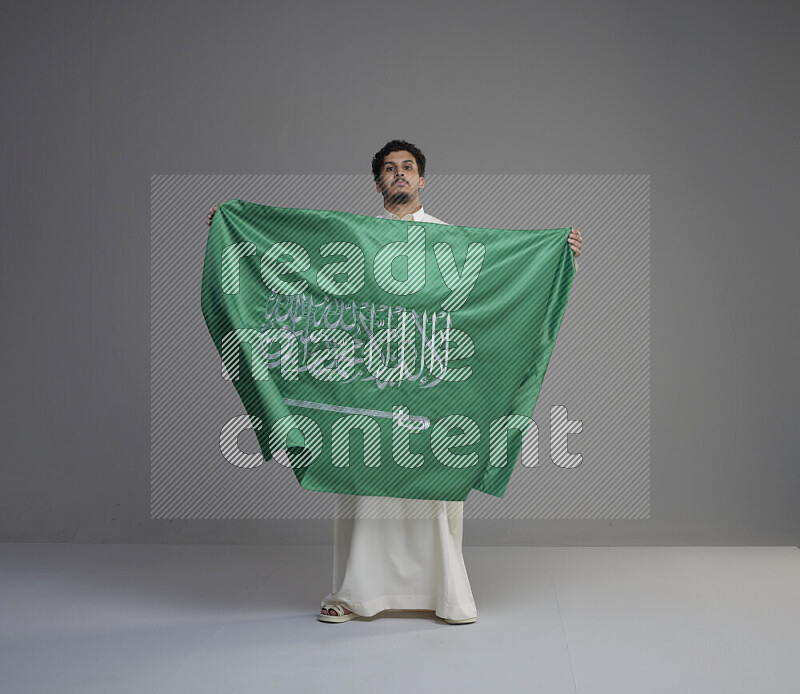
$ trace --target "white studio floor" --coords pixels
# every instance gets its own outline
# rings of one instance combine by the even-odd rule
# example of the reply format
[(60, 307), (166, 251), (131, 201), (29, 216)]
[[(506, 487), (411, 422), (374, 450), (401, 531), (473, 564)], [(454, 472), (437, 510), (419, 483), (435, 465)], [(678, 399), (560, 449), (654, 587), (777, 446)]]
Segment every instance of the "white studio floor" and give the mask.
[(463, 547), (478, 612), (476, 624), (449, 625), (429, 612), (389, 612), (336, 625), (316, 621), (320, 600), (331, 588), (332, 546), (0, 544), (0, 691), (10, 694), (96, 692), (104, 694), (298, 692), (395, 693), (432, 691), (559, 694), (748, 693), (800, 693), (800, 550), (795, 547), (655, 547), (577, 548)]

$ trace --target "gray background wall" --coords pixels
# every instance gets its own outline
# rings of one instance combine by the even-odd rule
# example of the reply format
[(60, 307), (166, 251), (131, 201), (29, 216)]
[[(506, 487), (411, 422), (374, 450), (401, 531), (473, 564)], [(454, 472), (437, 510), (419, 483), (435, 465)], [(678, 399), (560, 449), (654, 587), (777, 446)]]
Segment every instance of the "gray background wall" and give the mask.
[[(800, 250), (793, 209), (798, 187), (796, 8), (787, 2), (669, 2), (329, 3), (228, 2), (5, 2), (2, 13), (2, 180), (5, 242), (2, 256), (4, 389), (0, 540), (122, 542), (332, 542), (331, 520), (151, 521), (149, 478), (149, 308), (150, 176), (171, 173), (363, 174), (373, 152), (390, 137), (403, 137), (421, 144), (436, 172), (447, 174), (651, 174), (652, 350), (651, 518), (647, 520), (466, 520), (464, 544), (797, 544), (800, 534), (798, 458), (794, 436), (798, 410), (796, 280), (792, 270)], [(202, 235), (207, 200), (198, 205), (197, 218), (175, 234)], [(591, 262), (591, 229), (586, 227), (582, 273)]]

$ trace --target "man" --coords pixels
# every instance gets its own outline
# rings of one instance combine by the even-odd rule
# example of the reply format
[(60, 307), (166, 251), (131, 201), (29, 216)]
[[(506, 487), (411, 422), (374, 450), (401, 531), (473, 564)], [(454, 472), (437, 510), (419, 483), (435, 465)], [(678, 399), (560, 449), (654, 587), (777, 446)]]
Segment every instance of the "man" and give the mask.
[[(464, 562), (462, 550), (463, 528), (463, 502), (359, 496), (337, 494), (335, 502), (333, 591), (323, 598), (319, 621), (339, 623), (362, 616), (371, 616), (385, 610), (431, 610), (450, 624), (475, 623), (477, 613)], [(424, 188), (426, 157), (414, 144), (401, 140), (391, 140), (372, 159), (372, 171), (376, 189), (383, 196), (383, 211), (377, 217), (442, 224), (447, 223), (426, 213), (420, 201), (420, 191)], [(580, 254), (582, 241), (579, 230), (572, 230), (567, 239), (576, 257)], [(210, 224), (218, 205), (209, 210), (206, 221)]]

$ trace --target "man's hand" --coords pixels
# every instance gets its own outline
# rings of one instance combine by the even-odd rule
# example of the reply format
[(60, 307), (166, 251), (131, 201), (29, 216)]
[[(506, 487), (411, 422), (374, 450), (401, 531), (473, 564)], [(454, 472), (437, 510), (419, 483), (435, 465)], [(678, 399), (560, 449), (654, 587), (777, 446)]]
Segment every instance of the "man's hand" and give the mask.
[(572, 228), (568, 238), (568, 241), (573, 251), (576, 259), (581, 253), (582, 238), (580, 232), (576, 229)]
[(575, 269), (578, 270), (577, 257), (581, 254), (582, 238), (580, 233), (577, 229), (571, 228), (571, 231), (568, 237), (568, 242), (572, 249), (574, 254)]
[(219, 206), (219, 204), (216, 205), (209, 209), (207, 216), (207, 225), (210, 226), (212, 222), (212, 218)]

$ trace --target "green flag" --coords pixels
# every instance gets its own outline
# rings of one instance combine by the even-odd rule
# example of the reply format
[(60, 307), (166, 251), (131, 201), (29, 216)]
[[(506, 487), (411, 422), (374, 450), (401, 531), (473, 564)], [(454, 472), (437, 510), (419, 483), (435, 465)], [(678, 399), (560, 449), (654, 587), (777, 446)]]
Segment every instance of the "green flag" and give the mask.
[(266, 462), (284, 449), (298, 481), (305, 489), (357, 495), (458, 501), (466, 499), (472, 488), (502, 498), (520, 453), (567, 303), (575, 272), (573, 253), (567, 242), (570, 228), (543, 230), (505, 230), (387, 219), (340, 212), (272, 207), (232, 199), (217, 208), (208, 238), (202, 281), (202, 312), (227, 374), (237, 389)]

